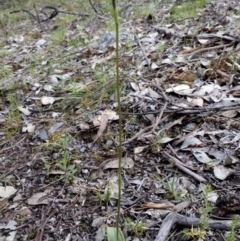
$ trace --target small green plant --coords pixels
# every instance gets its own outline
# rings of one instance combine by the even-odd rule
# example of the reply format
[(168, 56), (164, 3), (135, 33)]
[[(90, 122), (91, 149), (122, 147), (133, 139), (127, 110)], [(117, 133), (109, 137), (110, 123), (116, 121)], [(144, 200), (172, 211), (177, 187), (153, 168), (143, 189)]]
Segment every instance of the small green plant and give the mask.
[(108, 180), (106, 189), (104, 193), (105, 194), (101, 194), (101, 193), (99, 190), (97, 193), (97, 198), (99, 199), (100, 203), (104, 202), (104, 204), (105, 202), (107, 207), (109, 203), (111, 198), (111, 190), (110, 183)]
[(190, 239), (193, 240), (191, 239), (195, 240), (204, 239), (206, 235), (206, 231), (198, 227), (199, 228), (193, 228), (193, 227), (190, 229), (185, 229), (183, 232), (184, 237), (188, 240)]
[(5, 122), (5, 132), (8, 139), (10, 139), (14, 133), (15, 134), (19, 129), (19, 125), (21, 121), (21, 117), (20, 113), (18, 109), (19, 102), (18, 101), (17, 93), (8, 93), (6, 98), (9, 103), (8, 111), (8, 115)]
[(175, 4), (172, 9), (171, 12), (171, 14), (174, 19), (182, 19), (186, 18), (193, 17), (197, 16), (197, 10), (200, 8), (204, 8), (206, 5), (207, 1), (205, 0), (192, 0), (180, 4), (180, 5)]
[(176, 190), (176, 176), (175, 176), (169, 180), (165, 183), (162, 184), (166, 187), (165, 188), (170, 192), (170, 198), (173, 198), (177, 200), (182, 200), (184, 195), (184, 193), (182, 193)]
[(0, 69), (0, 78), (5, 78), (9, 77), (12, 72), (12, 67), (11, 67), (7, 65), (3, 65)]
[(68, 184), (72, 182), (75, 176), (75, 174), (77, 171), (76, 166), (74, 164), (70, 165), (69, 164), (69, 152), (66, 150), (64, 153), (64, 155), (61, 161), (56, 164), (56, 168), (57, 167), (61, 170), (65, 172), (64, 181)]
[(200, 211), (202, 215), (201, 218), (201, 227), (196, 228), (186, 229), (183, 231), (183, 235), (184, 235), (186, 239), (192, 239), (197, 240), (201, 239), (203, 240), (207, 234), (207, 232), (209, 229), (208, 221), (209, 215), (209, 214), (212, 210), (212, 207), (209, 201), (208, 202), (209, 193), (213, 192), (210, 184), (206, 184), (203, 190), (203, 194), (204, 206)]
[(166, 48), (166, 42), (162, 40), (161, 40), (158, 45), (158, 51), (161, 55), (163, 53)]
[(65, 39), (65, 27), (66, 26), (62, 25), (60, 26), (56, 29), (56, 30), (52, 32), (51, 36), (52, 38), (52, 42), (54, 45), (58, 45), (62, 43)]
[(225, 240), (228, 241), (236, 241), (237, 240), (235, 236), (236, 235), (235, 232), (236, 226), (239, 220), (240, 219), (236, 217), (236, 218), (233, 219), (232, 222), (231, 230), (229, 235), (227, 239)]
[(26, 218), (22, 215), (18, 215), (18, 217), (16, 219), (17, 222), (25, 222)]
[(171, 197), (176, 199), (178, 196), (178, 194), (175, 187), (175, 177), (176, 179), (175, 175), (171, 180), (172, 181), (167, 181), (167, 187), (171, 195)]
[(130, 218), (126, 218), (126, 224), (130, 229), (131, 232), (135, 234), (135, 235), (139, 237), (140, 236), (144, 233), (145, 230), (143, 226), (143, 221), (141, 221), (134, 223)]
[(135, 16), (138, 18), (145, 17), (151, 14), (155, 14), (154, 13), (156, 10), (157, 9), (156, 6), (155, 2), (153, 3), (148, 3), (148, 7), (144, 6), (146, 5), (143, 6), (139, 5), (141, 6), (136, 6), (136, 8), (134, 12), (135, 12)]
[(2, 178), (4, 179), (0, 179), (0, 183), (1, 181), (4, 185), (3, 186), (5, 187), (9, 185), (13, 185), (9, 183), (11, 183), (9, 178), (7, 177)]
[(213, 192), (212, 191), (211, 185), (209, 184), (207, 184), (204, 189), (203, 192), (204, 206), (205, 207), (201, 208), (202, 219), (201, 221), (202, 225), (202, 229), (204, 230), (208, 230), (209, 228), (208, 222), (209, 214), (212, 211), (213, 207), (212, 207), (210, 202), (208, 201), (209, 193)]
[(46, 176), (49, 176), (50, 171), (51, 167), (51, 165), (47, 160), (43, 158), (42, 161), (44, 164), (44, 168), (46, 172)]

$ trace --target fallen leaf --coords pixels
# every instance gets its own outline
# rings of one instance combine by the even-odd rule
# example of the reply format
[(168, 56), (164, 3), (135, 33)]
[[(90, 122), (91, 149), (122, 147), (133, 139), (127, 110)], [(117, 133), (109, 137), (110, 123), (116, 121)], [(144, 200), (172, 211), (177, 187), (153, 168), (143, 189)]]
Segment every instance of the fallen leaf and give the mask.
[(54, 97), (50, 97), (45, 96), (41, 97), (41, 101), (43, 105), (47, 105), (52, 104), (55, 102), (55, 98)]
[[(40, 193), (33, 194), (28, 200), (27, 198), (27, 203), (30, 205), (36, 205), (45, 204), (45, 205), (49, 204), (48, 196), (47, 194), (43, 192), (38, 192)], [(45, 197), (47, 198), (44, 198)]]
[(15, 194), (17, 190), (12, 186), (0, 186), (0, 197), (3, 198), (9, 198)]
[(93, 143), (95, 143), (98, 139), (103, 133), (107, 126), (108, 121), (109, 117), (107, 114), (103, 114), (101, 118), (101, 123), (97, 134), (95, 138), (94, 139)]
[(236, 115), (239, 113), (235, 110), (229, 110), (227, 111), (221, 112), (221, 115), (225, 117), (231, 118), (236, 117)]
[(104, 224), (100, 226), (96, 232), (95, 239), (93, 240), (100, 241), (105, 240), (106, 232), (105, 224)]
[(203, 105), (203, 99), (201, 98), (196, 98), (192, 99), (194, 98), (187, 97), (187, 101), (189, 102), (191, 106), (198, 106), (202, 107)]
[(233, 169), (227, 168), (222, 165), (217, 165), (219, 166), (214, 166), (214, 173), (215, 177), (221, 180), (224, 180), (229, 176), (234, 173), (236, 172)]
[[(126, 169), (130, 169), (134, 166), (134, 162), (133, 162), (132, 158), (127, 157), (123, 157), (122, 160), (121, 167)], [(118, 168), (118, 164), (119, 160), (117, 157), (116, 159), (114, 159), (106, 163), (103, 168), (104, 170), (107, 169), (114, 168)]]
[(0, 229), (8, 229), (12, 230), (16, 229), (17, 222), (13, 220), (9, 220), (7, 224), (6, 225), (2, 224), (0, 224)]
[(195, 157), (199, 162), (204, 163), (209, 163), (214, 161), (210, 158), (208, 156), (204, 151), (200, 150), (193, 150), (192, 152)]
[(167, 94), (168, 93), (173, 92), (180, 92), (184, 90), (189, 90), (190, 89), (189, 85), (181, 84), (179, 85), (172, 85), (170, 88), (166, 89)]
[(26, 108), (22, 106), (18, 106), (18, 110), (22, 112), (23, 114), (27, 116), (31, 114), (32, 113), (28, 110), (27, 106)]
[(117, 120), (119, 119), (119, 115), (116, 112), (109, 109), (107, 109), (105, 110), (100, 112), (101, 114), (94, 117), (93, 120), (93, 124), (95, 127), (101, 125), (103, 116), (104, 114), (108, 116), (108, 120), (112, 121), (113, 120)]
[(203, 144), (200, 140), (195, 137), (189, 137), (185, 139), (181, 147), (180, 148), (180, 149), (184, 149), (188, 147), (194, 147), (199, 146)]
[(142, 152), (145, 148), (145, 146), (142, 146), (134, 148), (134, 154), (138, 154)]
[(106, 217), (99, 217), (95, 218), (92, 222), (91, 226), (93, 227), (97, 227), (97, 228), (104, 224), (106, 220)]

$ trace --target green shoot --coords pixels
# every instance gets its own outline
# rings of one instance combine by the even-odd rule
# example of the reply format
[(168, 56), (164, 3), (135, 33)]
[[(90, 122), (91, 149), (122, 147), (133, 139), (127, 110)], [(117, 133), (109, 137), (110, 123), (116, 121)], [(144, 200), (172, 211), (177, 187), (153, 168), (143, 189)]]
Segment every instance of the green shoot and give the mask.
[(138, 221), (140, 222), (135, 223), (129, 218), (127, 218), (126, 221), (127, 225), (130, 229), (132, 233), (133, 233), (137, 236), (139, 237), (140, 236), (144, 233), (143, 221)]
[(232, 224), (230, 234), (227, 239), (226, 241), (236, 241), (237, 240), (235, 236), (236, 234), (235, 235), (236, 226), (239, 220), (240, 219), (236, 217), (232, 220)]

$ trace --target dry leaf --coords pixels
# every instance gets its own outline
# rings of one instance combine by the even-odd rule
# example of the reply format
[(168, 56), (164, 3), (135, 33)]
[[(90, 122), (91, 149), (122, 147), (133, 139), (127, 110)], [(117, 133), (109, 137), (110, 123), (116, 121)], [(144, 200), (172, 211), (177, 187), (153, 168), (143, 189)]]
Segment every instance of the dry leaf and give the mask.
[(45, 205), (49, 204), (48, 196), (47, 194), (43, 192), (38, 192), (40, 193), (33, 194), (28, 200), (27, 198), (27, 203), (30, 205), (34, 205), (47, 204)]
[(108, 121), (108, 117), (109, 118), (107, 114), (103, 114), (101, 118), (101, 123), (97, 134), (95, 138), (94, 139), (93, 143), (95, 143), (98, 139), (103, 133), (107, 126)]
[(219, 166), (214, 166), (214, 173), (215, 177), (221, 180), (224, 180), (229, 176), (234, 173), (236, 172), (233, 169), (227, 168), (222, 165), (217, 165)]
[(194, 137), (189, 137), (185, 139), (180, 149), (184, 149), (188, 147), (194, 147), (199, 146), (203, 144), (198, 138)]
[[(134, 166), (134, 162), (133, 162), (132, 158), (127, 157), (123, 157), (122, 160), (121, 167), (127, 169), (129, 169), (133, 167)], [(107, 169), (114, 168), (118, 168), (118, 164), (119, 160), (117, 157), (116, 159), (114, 159), (106, 163), (103, 168), (104, 170)]]
[(208, 156), (204, 151), (200, 150), (193, 150), (192, 152), (195, 157), (199, 162), (204, 163), (209, 163), (214, 161), (210, 158)]
[(45, 96), (41, 97), (41, 101), (43, 105), (47, 105), (52, 104), (55, 102), (55, 98), (54, 97), (50, 97)]
[(203, 105), (203, 99), (201, 98), (196, 98), (192, 99), (194, 98), (187, 97), (187, 101), (189, 102), (191, 106), (198, 106), (202, 107)]
[(3, 198), (9, 198), (16, 193), (17, 190), (12, 186), (0, 186), (0, 197)]
[(18, 110), (22, 112), (23, 114), (27, 116), (31, 114), (31, 113), (26, 106), (26, 108), (25, 108), (22, 106), (18, 106)]
[(145, 146), (140, 146), (142, 147), (138, 147), (134, 148), (134, 154), (138, 154), (142, 152), (145, 148)]

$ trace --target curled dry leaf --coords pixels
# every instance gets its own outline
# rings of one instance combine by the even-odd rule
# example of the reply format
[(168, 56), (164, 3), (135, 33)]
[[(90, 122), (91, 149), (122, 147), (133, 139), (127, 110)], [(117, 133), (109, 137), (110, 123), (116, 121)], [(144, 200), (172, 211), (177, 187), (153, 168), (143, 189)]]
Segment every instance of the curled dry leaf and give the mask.
[(195, 157), (199, 162), (204, 163), (209, 163), (214, 161), (210, 158), (208, 156), (204, 151), (200, 150), (193, 150), (192, 152)]
[[(131, 169), (134, 165), (134, 163), (132, 159), (133, 158), (125, 157), (123, 159), (122, 157), (122, 161), (121, 165), (122, 163), (121, 167), (127, 169)], [(118, 168), (118, 164), (119, 160), (117, 157), (116, 159), (114, 159), (106, 163), (103, 168), (104, 170), (107, 169), (114, 168)]]
[(219, 166), (214, 166), (214, 173), (215, 177), (221, 180), (224, 180), (229, 176), (234, 173), (236, 172), (233, 169), (227, 168), (222, 165), (217, 165)]

